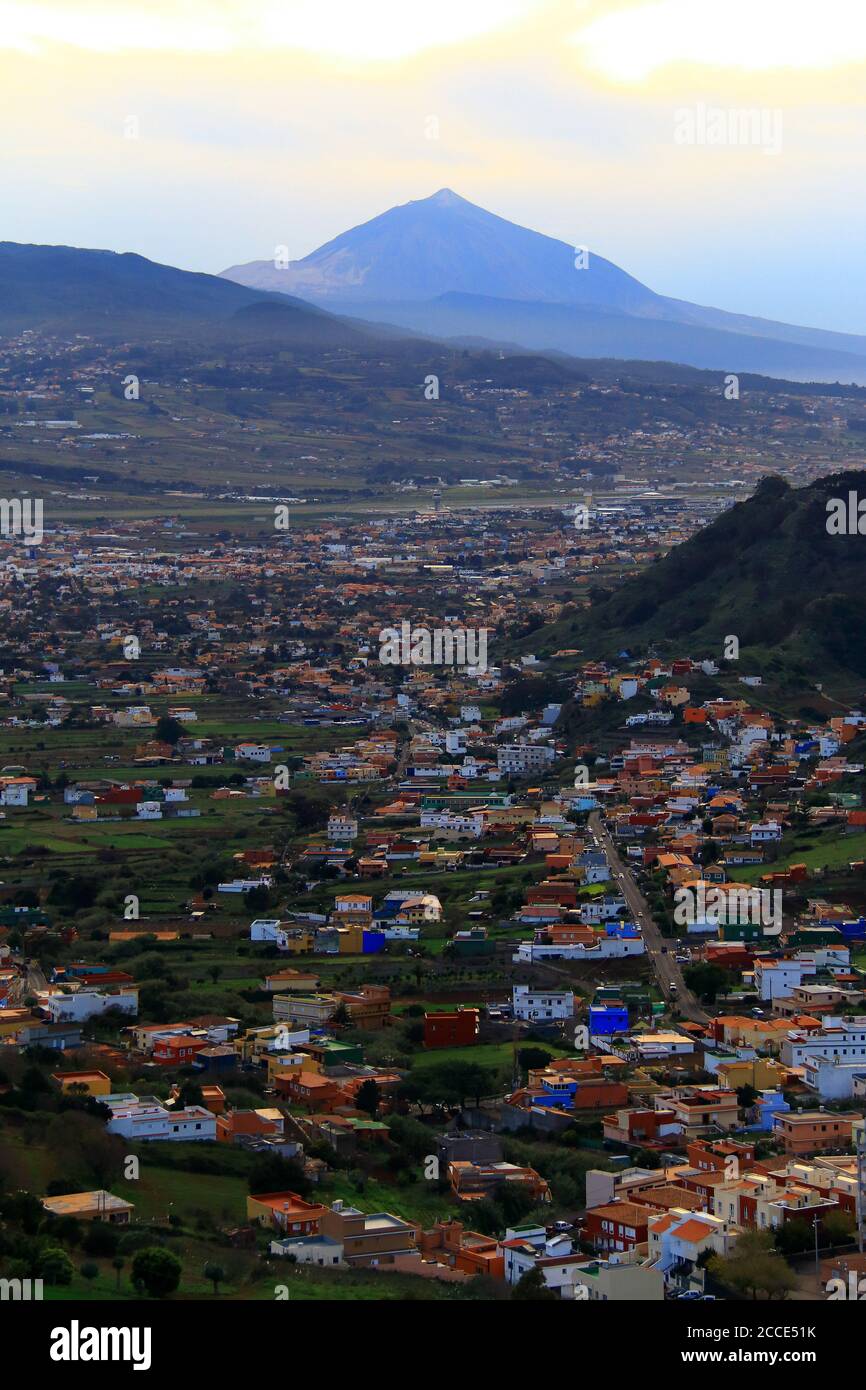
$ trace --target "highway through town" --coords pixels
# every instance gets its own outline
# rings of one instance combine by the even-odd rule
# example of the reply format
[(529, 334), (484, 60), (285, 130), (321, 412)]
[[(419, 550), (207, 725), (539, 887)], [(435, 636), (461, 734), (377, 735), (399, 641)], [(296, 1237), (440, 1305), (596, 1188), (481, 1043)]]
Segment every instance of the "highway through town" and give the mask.
[[(605, 854), (613, 877), (621, 891), (633, 920), (640, 928), (652, 966), (665, 1000), (677, 1008), (683, 1017), (693, 1022), (705, 1024), (710, 1018), (694, 994), (685, 985), (679, 963), (675, 959), (675, 942), (665, 942), (645, 898), (639, 888), (630, 869), (622, 859), (599, 812), (592, 812), (589, 817), (589, 827), (596, 844)], [(673, 996), (670, 990), (675, 987)]]

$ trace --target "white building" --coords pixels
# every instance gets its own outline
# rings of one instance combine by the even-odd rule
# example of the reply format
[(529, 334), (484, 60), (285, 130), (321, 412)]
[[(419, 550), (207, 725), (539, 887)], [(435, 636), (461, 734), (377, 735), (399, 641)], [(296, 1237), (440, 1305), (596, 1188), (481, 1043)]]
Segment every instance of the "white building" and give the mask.
[(619, 897), (611, 898), (596, 898), (580, 904), (580, 922), (585, 925), (597, 925), (603, 922), (614, 920), (624, 912), (626, 906), (624, 898)]
[(288, 940), (287, 933), (283, 927), (280, 919), (255, 919), (250, 926), (250, 940), (256, 942), (263, 942), (276, 945), (281, 949), (286, 949)]
[(554, 991), (543, 989), (536, 989), (527, 985), (514, 985), (513, 990), (513, 1008), (515, 1017), (525, 1021), (552, 1021), (572, 1019), (574, 1010), (574, 996), (571, 990)]
[(223, 893), (243, 894), (259, 887), (271, 888), (273, 880), (266, 875), (255, 879), (238, 879), (218, 884), (217, 891)]
[(794, 987), (802, 985), (803, 979), (816, 974), (814, 959), (788, 958), (765, 960), (758, 958), (755, 962), (755, 983), (759, 997), (764, 1000), (789, 997)]
[(753, 848), (760, 845), (771, 843), (776, 843), (781, 839), (782, 831), (780, 824), (774, 820), (762, 823), (754, 823), (749, 827), (750, 843)]
[(241, 743), (234, 748), (235, 756), (238, 760), (268, 763), (272, 761), (272, 750), (270, 745), (247, 743)]
[(791, 1030), (781, 1044), (780, 1059), (786, 1066), (805, 1066), (808, 1060), (823, 1059), (832, 1061), (835, 1057), (842, 1063), (866, 1063), (866, 1018), (860, 1017), (848, 1020), (826, 1017), (821, 1032), (810, 1033), (797, 1029)]
[(51, 1023), (80, 1022), (113, 1009), (134, 1016), (138, 1011), (138, 989), (133, 987), (120, 990), (115, 993), (102, 993), (96, 990), (81, 989), (68, 994), (62, 993), (40, 998), (40, 1006), (48, 1011)]
[(605, 937), (600, 938), (590, 946), (577, 943), (539, 943), (532, 941), (521, 942), (512, 958), (515, 963), (533, 964), (540, 961), (557, 959), (583, 961), (591, 964), (596, 961), (639, 956), (645, 953), (645, 944), (642, 937)]
[(521, 775), (545, 769), (555, 760), (555, 750), (550, 744), (541, 744), (517, 743), (500, 747), (497, 751), (497, 765), (500, 772), (505, 775)]
[(324, 1235), (319, 1234), (314, 1236), (300, 1237), (296, 1236), (272, 1241), (270, 1245), (270, 1254), (279, 1257), (293, 1257), (296, 1263), (314, 1265), (324, 1267), (335, 1267), (343, 1265), (344, 1244)]
[(630, 1043), (639, 1053), (641, 1060), (662, 1059), (675, 1056), (690, 1055), (695, 1052), (695, 1042), (681, 1033), (657, 1031), (631, 1035)]
[(327, 828), (327, 836), (329, 840), (339, 843), (351, 842), (358, 837), (358, 820), (345, 812), (341, 813), (334, 812), (329, 818)]
[(841, 1101), (853, 1099), (855, 1093), (856, 1082), (866, 1082), (866, 1062), (842, 1061), (838, 1056), (831, 1059), (811, 1057), (804, 1061), (804, 1082), (817, 1092), (822, 1101)]
[(420, 828), (438, 830), (454, 834), (480, 838), (484, 830), (484, 811), (475, 811), (465, 814), (445, 810), (425, 809), (420, 812)]
[(99, 1099), (112, 1111), (107, 1126), (108, 1132), (135, 1141), (161, 1140), (166, 1141), (216, 1141), (216, 1115), (203, 1107), (195, 1105), (176, 1110), (168, 1109), (154, 1097), (138, 1097), (131, 1093), (116, 1093)]

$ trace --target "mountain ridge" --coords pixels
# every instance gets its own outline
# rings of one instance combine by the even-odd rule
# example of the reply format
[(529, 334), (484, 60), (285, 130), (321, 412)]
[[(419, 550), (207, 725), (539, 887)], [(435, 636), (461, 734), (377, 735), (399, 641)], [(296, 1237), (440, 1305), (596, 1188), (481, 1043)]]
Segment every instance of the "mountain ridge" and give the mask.
[[(420, 333), (510, 341), (535, 351), (556, 350), (576, 355), (653, 358), (724, 371), (752, 370), (794, 379), (843, 380), (866, 384), (866, 336), (788, 324), (661, 295), (602, 256), (516, 224), (475, 205), (447, 188), (428, 197), (401, 204), (339, 234), (306, 256), (281, 268), (266, 260), (231, 266), (220, 275), (250, 288), (296, 294), (340, 314), (364, 314)], [(473, 296), (474, 306), (465, 299), (445, 314), (444, 296)], [(565, 310), (577, 315), (570, 325)]]
[[(143, 332), (168, 325), (175, 329), (208, 326), (231, 335), (237, 327), (243, 335), (255, 330), (255, 311), (279, 315), (282, 335), (317, 342), (360, 341), (363, 335), (356, 327), (343, 324), (327, 311), (296, 298), (249, 289), (220, 277), (164, 265), (133, 252), (9, 242), (0, 242), (0, 330), (7, 333), (40, 328), (72, 328), (80, 332)], [(274, 331), (273, 316), (266, 326), (269, 333)]]

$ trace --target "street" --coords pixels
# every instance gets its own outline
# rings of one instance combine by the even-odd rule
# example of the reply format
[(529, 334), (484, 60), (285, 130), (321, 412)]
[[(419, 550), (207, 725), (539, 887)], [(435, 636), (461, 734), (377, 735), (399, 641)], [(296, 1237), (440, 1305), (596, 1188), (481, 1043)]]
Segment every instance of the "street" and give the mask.
[[(635, 923), (640, 927), (651, 962), (664, 998), (678, 1008), (683, 1017), (698, 1023), (707, 1023), (710, 1017), (703, 1008), (694, 994), (685, 986), (679, 963), (674, 959), (676, 946), (673, 939), (666, 943), (630, 870), (621, 858), (599, 812), (591, 812), (589, 818), (589, 828), (598, 845), (605, 853), (615, 881), (621, 891)], [(676, 985), (676, 995), (671, 997), (671, 985)], [(662, 950), (663, 945), (667, 945), (667, 951)]]

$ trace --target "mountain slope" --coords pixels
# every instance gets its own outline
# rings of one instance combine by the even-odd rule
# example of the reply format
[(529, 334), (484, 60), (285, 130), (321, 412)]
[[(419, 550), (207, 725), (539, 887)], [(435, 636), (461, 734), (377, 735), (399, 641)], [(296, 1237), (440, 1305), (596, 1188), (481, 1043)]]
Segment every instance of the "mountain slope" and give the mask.
[(234, 284), (220, 277), (184, 271), (129, 253), (1, 242), (0, 247), (0, 333), (50, 327), (86, 332), (132, 332), (167, 326), (186, 329), (208, 325), (232, 336), (236, 326), (244, 335), (255, 331), (259, 315), (269, 334), (278, 320), (282, 337), (338, 342), (360, 340), (360, 332), (316, 307), (288, 297), (270, 295)]
[(338, 313), (359, 313), (421, 332), (510, 342), (540, 350), (555, 349), (581, 356), (596, 354), (674, 361), (725, 371), (753, 370), (795, 378), (866, 382), (866, 337), (798, 327), (693, 304), (657, 294), (611, 262), (592, 252), (581, 269), (573, 246), (507, 221), (444, 189), (430, 197), (398, 206), (336, 237), (306, 257), (279, 269), (266, 260), (230, 267), (222, 276), (251, 288), (299, 294)]
[[(834, 349), (817, 350), (800, 342), (765, 338), (752, 333), (736, 333), (696, 321), (692, 324), (626, 313), (600, 306), (553, 304), (450, 292), (431, 300), (403, 304), (365, 303), (364, 314), (371, 320), (383, 320), (421, 334), (479, 344), (514, 344), (539, 352), (555, 351), (583, 358), (605, 357), (675, 362), (709, 370), (749, 372), (795, 380), (810, 380), (818, 360), (826, 379), (866, 383), (866, 358)], [(349, 311), (348, 303), (333, 306), (340, 314)]]
[(255, 288), (297, 293), (321, 303), (331, 301), (361, 306), (368, 302), (400, 302), (428, 299), (451, 291), (516, 299), (595, 304), (632, 311), (651, 306), (658, 296), (603, 257), (591, 255), (586, 270), (575, 269), (575, 250), (566, 243), (513, 224), (444, 189), (428, 198), (398, 206), (341, 235), (284, 269), (276, 269), (272, 262), (257, 262), (223, 271), (225, 277)]
[(838, 676), (866, 677), (866, 547), (863, 536), (832, 535), (827, 532), (827, 500), (847, 497), (850, 489), (863, 494), (863, 473), (854, 471), (824, 478), (797, 490), (778, 477), (765, 478), (752, 497), (726, 511), (710, 525), (588, 608), (532, 635), (528, 645), (537, 652), (573, 645), (594, 653), (611, 655), (625, 648), (636, 654), (652, 646), (660, 651), (712, 656), (721, 667), (724, 637), (733, 634), (739, 638), (741, 658), (736, 672), (748, 673), (744, 660), (753, 651), (767, 667), (815, 682)]

